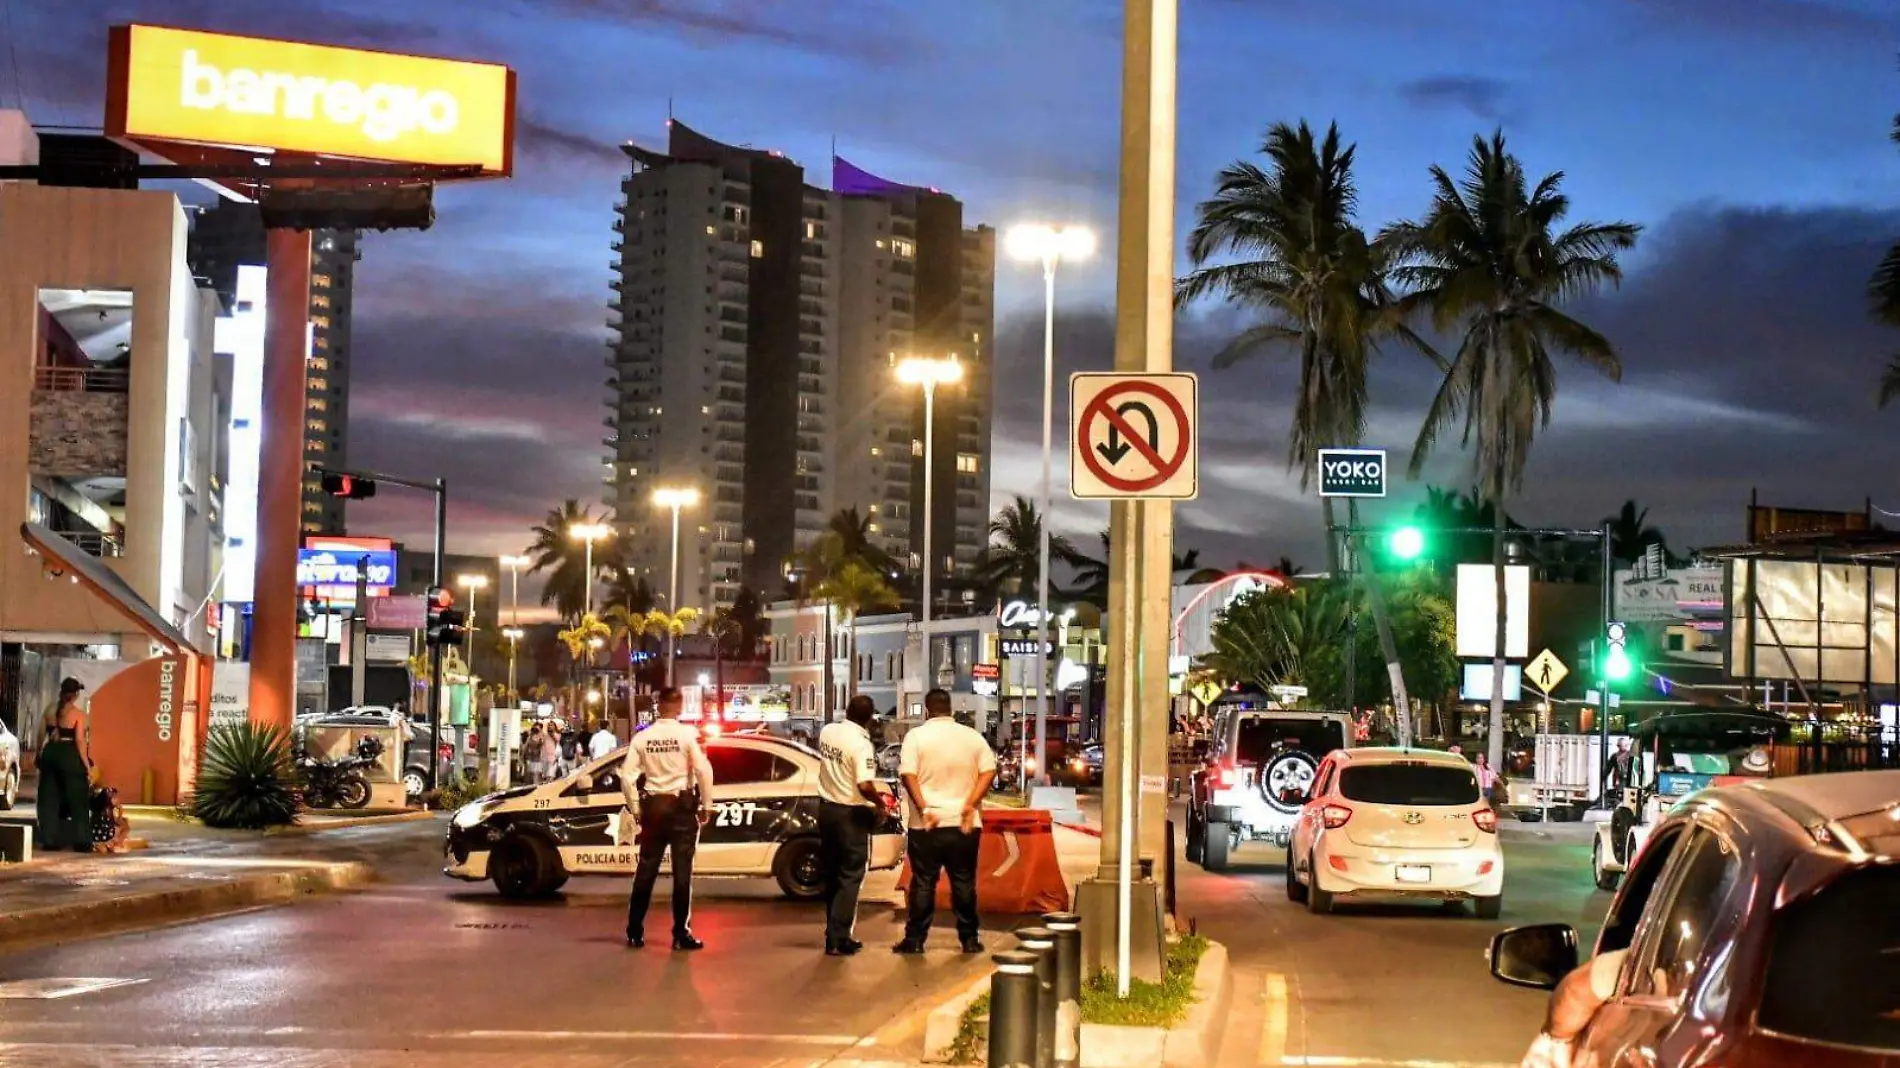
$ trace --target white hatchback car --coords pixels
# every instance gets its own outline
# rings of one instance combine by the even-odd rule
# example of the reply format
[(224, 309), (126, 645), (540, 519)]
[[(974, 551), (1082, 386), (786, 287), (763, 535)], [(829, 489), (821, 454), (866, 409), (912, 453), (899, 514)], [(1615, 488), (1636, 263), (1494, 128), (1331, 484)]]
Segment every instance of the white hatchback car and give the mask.
[(1288, 897), (1318, 913), (1330, 912), (1338, 899), (1376, 897), (1431, 898), (1449, 902), (1474, 901), (1478, 917), (1494, 920), (1501, 912), (1504, 861), (1497, 834), (1497, 813), (1482, 799), (1473, 766), (1460, 756), (1436, 751), (1398, 748), (1362, 748), (1336, 750), (1322, 762), (1292, 835), (1286, 868)]

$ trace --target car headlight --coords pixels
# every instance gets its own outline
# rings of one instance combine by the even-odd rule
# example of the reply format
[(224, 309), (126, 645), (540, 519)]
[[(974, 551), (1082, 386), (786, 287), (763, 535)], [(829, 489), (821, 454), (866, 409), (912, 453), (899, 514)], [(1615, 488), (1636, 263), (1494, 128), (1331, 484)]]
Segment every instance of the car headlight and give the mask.
[(487, 801), (475, 801), (467, 804), (456, 810), (452, 818), (453, 825), (460, 828), (467, 829), (477, 826), (486, 818), (491, 808), (491, 803)]

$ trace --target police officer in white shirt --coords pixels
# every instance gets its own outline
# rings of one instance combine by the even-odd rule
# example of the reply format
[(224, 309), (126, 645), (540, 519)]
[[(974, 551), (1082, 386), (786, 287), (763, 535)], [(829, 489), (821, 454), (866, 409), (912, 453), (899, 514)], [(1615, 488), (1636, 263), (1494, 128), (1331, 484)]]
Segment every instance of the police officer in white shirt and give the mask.
[(665, 851), (671, 848), (673, 933), (672, 945), (675, 950), (698, 950), (704, 946), (690, 931), (692, 866), (700, 828), (711, 815), (713, 774), (696, 730), (679, 722), (683, 700), (679, 691), (668, 686), (657, 698), (659, 720), (634, 736), (620, 774), (629, 807), (639, 812), (638, 861), (629, 905), (627, 943), (632, 948), (644, 947), (644, 923)]
[(954, 721), (948, 692), (934, 688), (924, 697), (928, 720), (906, 734), (901, 747), (899, 772), (910, 805), (907, 850), (912, 876), (907, 899), (907, 923), (903, 939), (892, 948), (895, 953), (910, 955), (922, 953), (935, 911), (936, 886), (941, 873), (949, 877), (952, 906), (961, 947), (965, 953), (981, 953), (976, 888), (981, 829), (980, 806), (997, 771), (995, 754), (980, 733)]
[(825, 725), (817, 740), (821, 762), (818, 779), (819, 804), (818, 824), (826, 906), (825, 951), (828, 956), (850, 956), (862, 950), (862, 943), (853, 938), (856, 908), (869, 857), (869, 840), (885, 802), (877, 781), (876, 753), (868, 730), (877, 713), (870, 697), (860, 694), (849, 700), (844, 721)]

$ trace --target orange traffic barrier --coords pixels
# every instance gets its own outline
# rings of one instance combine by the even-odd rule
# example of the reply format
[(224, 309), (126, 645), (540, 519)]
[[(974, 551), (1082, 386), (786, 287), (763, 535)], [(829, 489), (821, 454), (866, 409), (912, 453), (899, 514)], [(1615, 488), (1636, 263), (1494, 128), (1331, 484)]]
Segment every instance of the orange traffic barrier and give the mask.
[[(983, 830), (979, 852), (977, 894), (979, 912), (995, 914), (1038, 914), (1069, 909), (1071, 899), (1054, 850), (1052, 814), (1046, 810), (987, 808), (982, 812)], [(950, 907), (948, 878), (940, 876), (936, 894), (939, 911)], [(907, 858), (896, 885), (900, 893), (908, 891), (912, 875)]]

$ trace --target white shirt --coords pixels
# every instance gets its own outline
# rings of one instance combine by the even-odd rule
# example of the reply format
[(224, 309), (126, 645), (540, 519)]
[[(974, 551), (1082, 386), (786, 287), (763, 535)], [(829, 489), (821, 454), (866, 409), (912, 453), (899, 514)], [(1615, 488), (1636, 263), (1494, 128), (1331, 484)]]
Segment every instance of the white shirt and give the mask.
[(710, 806), (714, 782), (711, 766), (701, 745), (697, 730), (674, 719), (661, 719), (634, 736), (623, 764), (622, 785), (630, 807), (637, 806), (640, 791), (638, 785), (641, 776), (645, 775), (645, 792), (649, 794), (679, 794), (696, 784), (699, 792), (699, 802), (702, 807)]
[(589, 758), (597, 760), (608, 756), (619, 744), (617, 737), (610, 731), (603, 727), (590, 738), (588, 745)]
[(821, 799), (843, 805), (871, 807), (873, 803), (860, 792), (860, 784), (875, 781), (877, 777), (875, 750), (866, 728), (847, 720), (826, 725), (819, 734), (817, 747), (821, 758), (818, 780), (818, 791)]
[[(901, 746), (899, 768), (900, 775), (915, 777), (925, 808), (937, 817), (940, 826), (956, 827), (980, 776), (996, 771), (997, 766), (995, 754), (981, 734), (945, 715), (931, 718), (906, 734)], [(924, 829), (923, 814), (910, 802), (911, 829)], [(980, 812), (975, 822), (981, 825)]]

